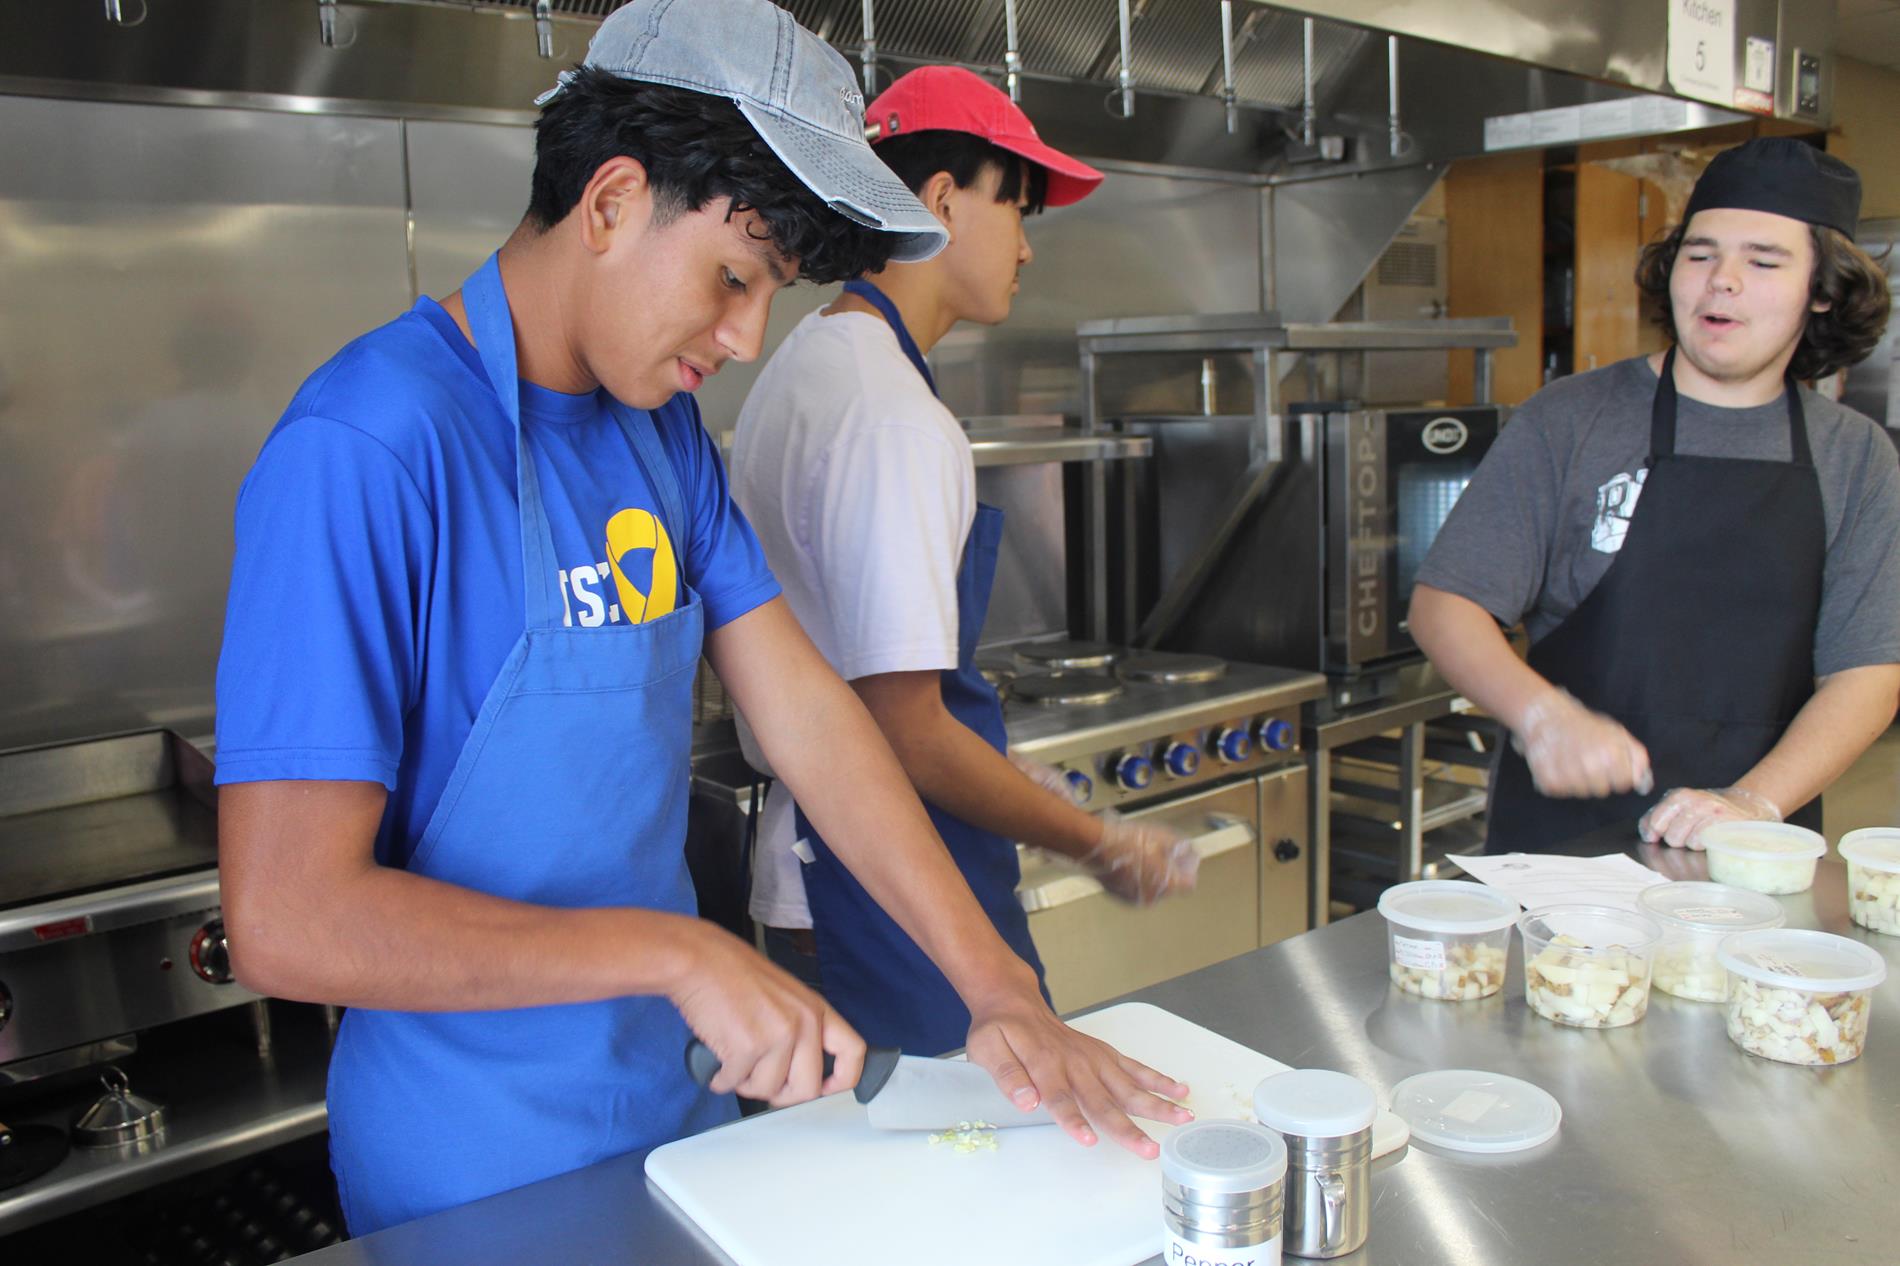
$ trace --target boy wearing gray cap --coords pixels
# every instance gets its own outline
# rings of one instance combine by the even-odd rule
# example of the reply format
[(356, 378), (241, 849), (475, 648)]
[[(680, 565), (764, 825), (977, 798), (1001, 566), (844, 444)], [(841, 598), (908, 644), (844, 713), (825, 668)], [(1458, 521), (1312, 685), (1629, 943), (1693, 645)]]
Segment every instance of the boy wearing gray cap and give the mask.
[[(1040, 1102), (1079, 1139), (1094, 1142), (1090, 1124), (1146, 1156), (1156, 1149), (1126, 1113), (1180, 1121), (1182, 1087), (1061, 1024), (970, 894), (874, 723), (797, 627), (742, 515), (689, 393), (726, 360), (758, 356), (772, 294), (798, 276), (829, 282), (937, 252), (945, 233), (863, 142), (861, 102), (845, 60), (765, 0), (633, 0), (601, 24), (586, 61), (543, 99), (530, 204), (520, 227), (456, 294), (415, 308), (342, 350), (300, 388), (244, 482), (218, 687), (221, 877), (233, 968), (258, 993), (348, 1005), (328, 1085), (332, 1159), (350, 1231), (358, 1235), (689, 1133), (734, 1116), (733, 1091), (781, 1105), (853, 1085), (865, 1044), (821, 999), (722, 929), (698, 919), (683, 850), (694, 672), (703, 652), (752, 721), (761, 745), (865, 886), (931, 955), (971, 1008), (970, 1053), (1025, 1110)], [(681, 1056), (696, 1035), (722, 1060), (710, 1094), (691, 1083)]]
[[(1531, 397), (1480, 466), (1422, 567), (1410, 614), (1413, 634), (1448, 680), (1513, 731), (1493, 779), (1487, 849), (1540, 851), (1601, 829), (1696, 849), (1708, 824), (1745, 818), (1821, 827), (1820, 795), (1893, 720), (1900, 687), (1900, 472), (1876, 424), (1802, 385), (1862, 359), (1881, 337), (1891, 305), (1884, 273), (1853, 242), (1861, 182), (1849, 166), (1798, 139), (1764, 137), (1718, 155), (1695, 186), (1683, 223), (1643, 252), (1638, 285), (1658, 307), (1671, 349), (1561, 381)], [(1532, 642), (1528, 663), (1518, 661), (1499, 629), (1524, 620)]]

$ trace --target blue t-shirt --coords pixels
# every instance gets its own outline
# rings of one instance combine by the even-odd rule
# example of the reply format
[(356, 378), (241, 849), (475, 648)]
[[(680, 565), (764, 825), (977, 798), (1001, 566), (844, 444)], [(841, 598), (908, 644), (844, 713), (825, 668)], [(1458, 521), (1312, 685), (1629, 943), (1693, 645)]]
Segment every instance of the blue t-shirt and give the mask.
[[(525, 626), (514, 432), (472, 345), (439, 304), (425, 297), (407, 314), (351, 343), (306, 381), (269, 437), (238, 495), (234, 561), (217, 682), (217, 781), (353, 780), (381, 782), (391, 793), (376, 846), (379, 861), (402, 866), (424, 830), (498, 672)], [(688, 522), (666, 534), (658, 502), (604, 393), (562, 394), (522, 381), (520, 409), (551, 526), (566, 623), (585, 627), (658, 618), (683, 600), (676, 583), (653, 584), (653, 563), (677, 552), (687, 584), (701, 596), (709, 632), (779, 594), (754, 533), (729, 497), (725, 472), (691, 397), (681, 393), (650, 415), (682, 490)], [(586, 795), (586, 788), (549, 788), (550, 794)]]

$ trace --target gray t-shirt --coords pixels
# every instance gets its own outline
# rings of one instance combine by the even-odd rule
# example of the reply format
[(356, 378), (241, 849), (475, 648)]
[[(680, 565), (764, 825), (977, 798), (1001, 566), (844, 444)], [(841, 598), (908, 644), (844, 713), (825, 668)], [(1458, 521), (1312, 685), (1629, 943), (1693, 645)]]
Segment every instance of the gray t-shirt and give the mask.
[[(1523, 620), (1533, 643), (1553, 630), (1572, 613), (1611, 567), (1641, 493), (1650, 442), (1651, 404), (1658, 379), (1645, 357), (1556, 381), (1516, 410), (1452, 511), (1418, 575), (1418, 582), (1466, 597), (1508, 626)], [(1900, 469), (1893, 447), (1869, 418), (1804, 388), (1801, 396), (1825, 514), (1826, 550), (1823, 595), (1816, 633), (1814, 671), (1818, 677), (1860, 666), (1900, 662)], [(1715, 407), (1681, 396), (1678, 409), (1677, 451), (1684, 455), (1790, 460), (1786, 399), (1745, 409)]]

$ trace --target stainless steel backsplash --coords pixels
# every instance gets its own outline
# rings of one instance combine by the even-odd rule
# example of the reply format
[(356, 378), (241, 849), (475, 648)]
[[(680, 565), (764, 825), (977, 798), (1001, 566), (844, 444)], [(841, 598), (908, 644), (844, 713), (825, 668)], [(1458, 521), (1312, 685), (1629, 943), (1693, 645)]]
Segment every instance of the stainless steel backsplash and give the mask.
[[(0, 521), (0, 749), (161, 723), (193, 736), (209, 733), (238, 484), (301, 379), (349, 339), (401, 313), (420, 292), (448, 294), (512, 228), (526, 203), (533, 139), (525, 124), (366, 117), (0, 95)], [(958, 332), (939, 349), (947, 402), (962, 415), (1074, 410), (1078, 378), (1073, 326), (1085, 316), (1253, 308), (1260, 294), (1260, 187), (1250, 182), (1120, 170), (1097, 197), (1032, 222), (1035, 258), (1013, 321), (999, 328)], [(1062, 625), (1060, 478), (1033, 470), (984, 472), (981, 493), (1005, 502), (1021, 549), (1000, 592), (991, 637), (1053, 631)], [(733, 364), (699, 394), (708, 427), (729, 430), (757, 368)], [(829, 297), (830, 288), (796, 286), (776, 304), (771, 340)]]

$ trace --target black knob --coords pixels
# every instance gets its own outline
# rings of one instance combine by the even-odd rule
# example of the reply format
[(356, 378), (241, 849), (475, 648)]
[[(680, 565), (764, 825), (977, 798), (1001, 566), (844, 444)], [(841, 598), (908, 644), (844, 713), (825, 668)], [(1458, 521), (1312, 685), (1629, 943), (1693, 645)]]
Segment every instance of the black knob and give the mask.
[(1283, 838), (1274, 845), (1273, 854), (1276, 860), (1283, 863), (1293, 861), (1300, 857), (1302, 851), (1300, 845), (1291, 838)]
[(229, 983), (235, 978), (230, 967), (229, 947), (224, 925), (221, 919), (214, 919), (202, 927), (194, 937), (190, 947), (190, 962), (197, 975), (208, 982), (219, 985)]

